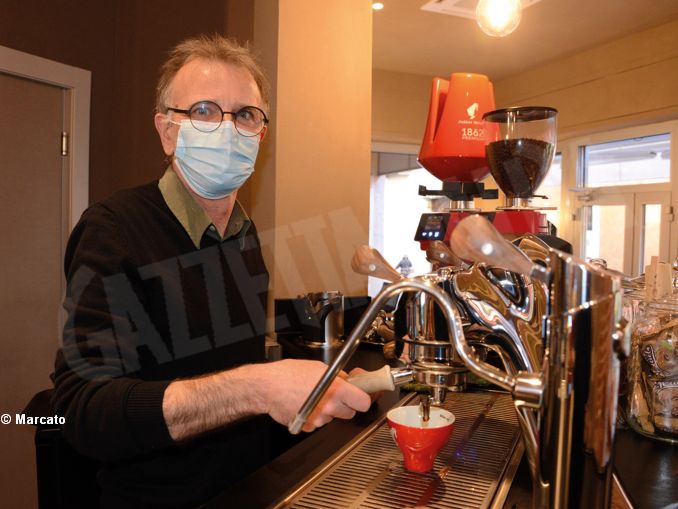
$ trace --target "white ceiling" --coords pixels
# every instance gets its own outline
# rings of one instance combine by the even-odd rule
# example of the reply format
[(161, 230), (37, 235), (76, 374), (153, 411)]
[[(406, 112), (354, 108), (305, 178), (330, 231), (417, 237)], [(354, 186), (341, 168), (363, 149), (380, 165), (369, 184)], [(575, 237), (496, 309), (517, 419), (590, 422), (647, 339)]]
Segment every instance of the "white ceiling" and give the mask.
[(543, 0), (523, 11), (521, 22), (516, 31), (504, 38), (489, 37), (481, 31), (474, 20), (419, 10), (428, 0), (381, 0), (385, 5), (383, 10), (373, 12), (373, 68), (431, 76), (445, 77), (454, 72), (475, 72), (488, 75), (493, 81), (505, 78), (555, 59), (561, 58), (624, 36), (678, 19), (678, 0)]

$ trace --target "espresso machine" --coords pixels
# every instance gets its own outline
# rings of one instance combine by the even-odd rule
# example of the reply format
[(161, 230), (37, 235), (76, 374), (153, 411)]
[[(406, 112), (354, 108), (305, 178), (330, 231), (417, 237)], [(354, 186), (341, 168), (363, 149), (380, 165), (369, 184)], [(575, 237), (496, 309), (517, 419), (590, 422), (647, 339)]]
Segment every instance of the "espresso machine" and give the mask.
[[(551, 247), (538, 236), (541, 212), (530, 207), (528, 201), (548, 170), (554, 153), (556, 112), (553, 108), (529, 107), (486, 111), (483, 136), (487, 159), (463, 162), (458, 157), (432, 165), (423, 146), (421, 161), (451, 189), (471, 199), (483, 196), (477, 184), (484, 171), (490, 171), (509, 201), (503, 209), (480, 215), (465, 203), (453, 203), (454, 207), (434, 220), (423, 218), (417, 235), (430, 260), (440, 262), (436, 272), (404, 279), (373, 248), (359, 248), (352, 262), (354, 270), (391, 281), (372, 302), (288, 428), (297, 434), (331, 383), (346, 364), (381, 308), (398, 295), (407, 294), (407, 322), (408, 365), (395, 370), (387, 367), (349, 382), (373, 390), (388, 390), (412, 379), (432, 387), (432, 399), (422, 399), (420, 405), (442, 405), (464, 393), (453, 392), (465, 388), (461, 374), (466, 370), (509, 394), (532, 478), (532, 505), (534, 509), (600, 509), (610, 507), (613, 481), (612, 462), (620, 362), (629, 353), (628, 334), (621, 313), (622, 290), (620, 276)], [(413, 485), (417, 482), (390, 465), (371, 485), (393, 478), (393, 486)], [(438, 479), (425, 487), (414, 505), (426, 506), (448, 473), (447, 465), (438, 472)], [(487, 436), (496, 441), (511, 428), (508, 421)], [(495, 396), (474, 422), (482, 424)], [(470, 393), (457, 408), (461, 413), (474, 396)], [(486, 352), (494, 352), (499, 362), (487, 363)], [(455, 449), (447, 460), (451, 465), (462, 449)], [(478, 114), (480, 102), (476, 106), (465, 114)], [(453, 169), (463, 169), (453, 181)], [(436, 109), (435, 119), (445, 115)]]

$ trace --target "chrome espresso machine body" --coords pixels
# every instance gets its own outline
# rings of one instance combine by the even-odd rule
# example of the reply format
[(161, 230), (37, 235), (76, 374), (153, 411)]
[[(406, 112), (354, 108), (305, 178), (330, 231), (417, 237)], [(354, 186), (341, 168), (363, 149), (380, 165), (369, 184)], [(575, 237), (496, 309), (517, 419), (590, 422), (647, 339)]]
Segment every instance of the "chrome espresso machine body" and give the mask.
[[(534, 285), (542, 285), (546, 293), (546, 311), (541, 332), (543, 351), (541, 363), (525, 370), (521, 358), (529, 359), (532, 340), (521, 327), (515, 337), (507, 336), (494, 345), (508, 359), (519, 359), (516, 366), (511, 362), (502, 370), (481, 360), (465, 333), (456, 299), (428, 277), (418, 277), (399, 280), (384, 288), (371, 304), (346, 341), (343, 348), (300, 410), (290, 427), (291, 433), (297, 433), (334, 378), (345, 365), (378, 312), (392, 297), (405, 292), (425, 292), (436, 302), (445, 317), (451, 347), (464, 365), (474, 374), (511, 393), (518, 414), (533, 478), (533, 508), (609, 508), (612, 482), (612, 451), (619, 379), (619, 361), (629, 351), (624, 321), (621, 315), (621, 282), (618, 276), (553, 249), (548, 249), (544, 265), (535, 263), (519, 249), (507, 241), (481, 216), (472, 216), (461, 221), (453, 235), (457, 253), (463, 258), (476, 262), (476, 267), (499, 267), (529, 279)], [(426, 368), (415, 360), (412, 367), (413, 373)], [(506, 340), (511, 346), (512, 352), (504, 351)]]

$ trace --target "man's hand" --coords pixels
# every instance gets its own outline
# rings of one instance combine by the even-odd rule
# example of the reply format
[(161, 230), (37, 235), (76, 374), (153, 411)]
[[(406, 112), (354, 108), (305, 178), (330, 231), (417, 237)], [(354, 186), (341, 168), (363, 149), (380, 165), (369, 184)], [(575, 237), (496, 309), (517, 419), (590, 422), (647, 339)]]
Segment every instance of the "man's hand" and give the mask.
[[(299, 360), (290, 359), (267, 364), (259, 365), (255, 368), (266, 371), (262, 378), (267, 381), (264, 388), (265, 399), (269, 404), (266, 411), (274, 420), (286, 426), (291, 422), (323, 374), (327, 370), (327, 366), (319, 361)], [(309, 432), (326, 424), (335, 418), (350, 419), (354, 416), (356, 411), (367, 411), (372, 403), (369, 395), (344, 380), (347, 375), (342, 372), (332, 383), (325, 394), (307, 420), (301, 430)]]

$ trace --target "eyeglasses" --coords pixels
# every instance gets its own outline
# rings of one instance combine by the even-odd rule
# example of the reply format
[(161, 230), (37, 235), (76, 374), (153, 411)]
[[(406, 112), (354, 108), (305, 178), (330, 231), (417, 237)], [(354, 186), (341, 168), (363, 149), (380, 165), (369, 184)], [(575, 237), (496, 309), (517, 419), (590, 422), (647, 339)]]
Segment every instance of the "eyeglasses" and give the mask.
[(253, 106), (246, 106), (235, 112), (231, 112), (223, 111), (219, 105), (211, 101), (200, 101), (191, 106), (188, 110), (168, 107), (167, 110), (187, 115), (193, 127), (199, 131), (204, 132), (211, 132), (217, 129), (221, 124), (225, 114), (230, 114), (233, 118), (234, 125), (236, 130), (240, 135), (249, 137), (259, 135), (269, 121), (265, 114), (260, 108)]

